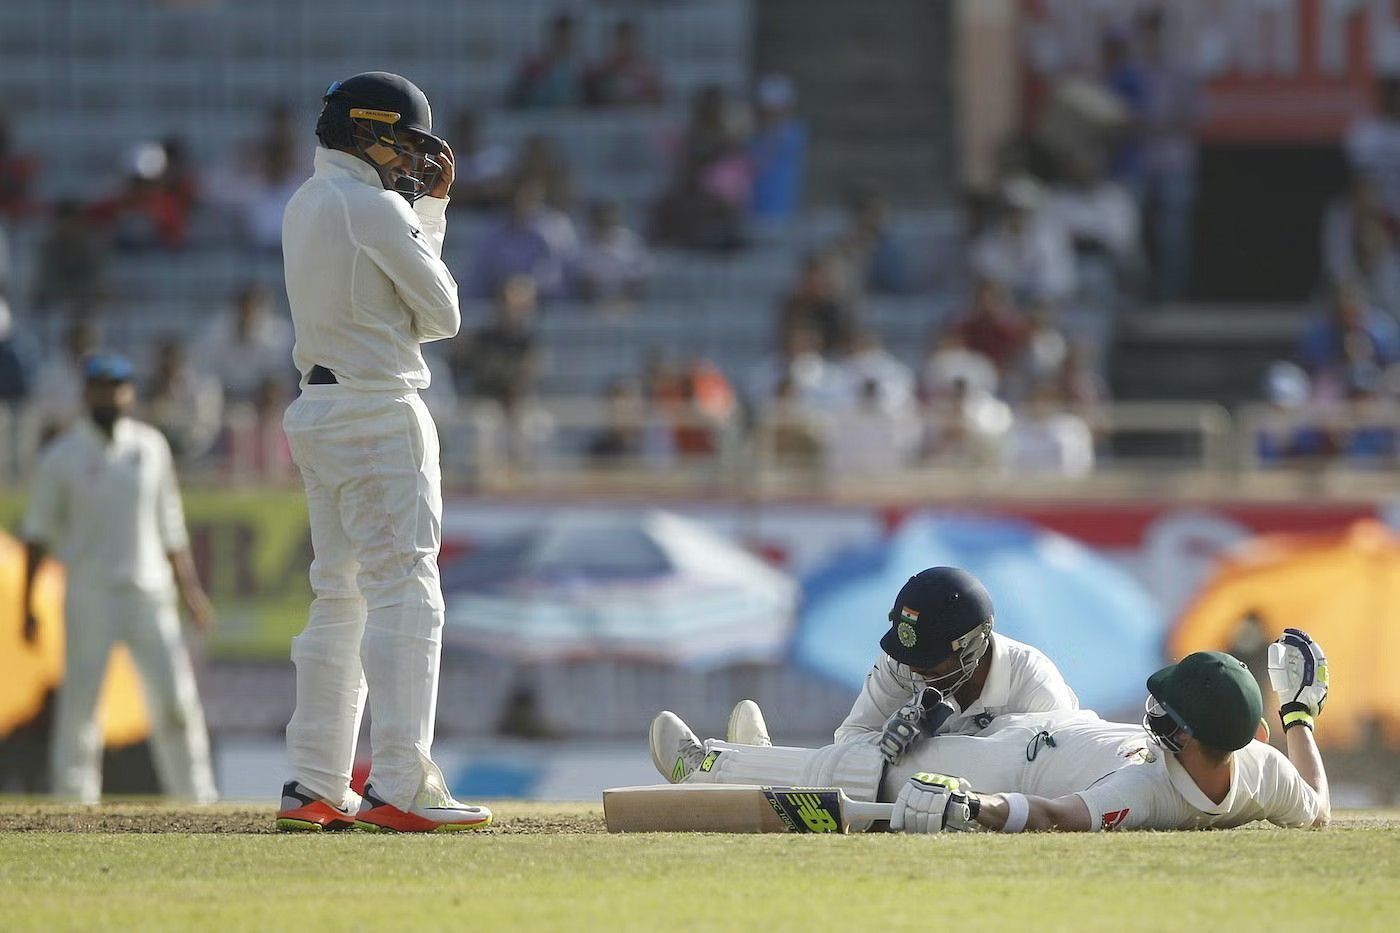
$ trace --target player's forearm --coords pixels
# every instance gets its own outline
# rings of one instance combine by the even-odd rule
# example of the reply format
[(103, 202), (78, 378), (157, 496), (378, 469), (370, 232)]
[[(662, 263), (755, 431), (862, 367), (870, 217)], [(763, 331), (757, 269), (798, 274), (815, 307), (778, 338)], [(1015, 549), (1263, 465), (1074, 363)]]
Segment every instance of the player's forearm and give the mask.
[(167, 557), (170, 563), (178, 589), (183, 593), (202, 590), (192, 556), (188, 548), (168, 552)]
[(1317, 794), (1321, 805), (1318, 817), (1314, 825), (1320, 828), (1330, 823), (1330, 790), (1322, 760), (1311, 728), (1299, 725), (1288, 729), (1285, 733), (1288, 758), (1303, 779)]
[[(1009, 830), (1013, 832), (1026, 831), (1087, 831), (1091, 829), (1087, 807), (1075, 796), (1054, 799), (1029, 795), (1017, 795), (1025, 802), (1024, 823)], [(1007, 831), (1007, 824), (1013, 809), (1009, 794), (973, 794), (978, 804), (976, 821), (985, 827), (998, 832)]]

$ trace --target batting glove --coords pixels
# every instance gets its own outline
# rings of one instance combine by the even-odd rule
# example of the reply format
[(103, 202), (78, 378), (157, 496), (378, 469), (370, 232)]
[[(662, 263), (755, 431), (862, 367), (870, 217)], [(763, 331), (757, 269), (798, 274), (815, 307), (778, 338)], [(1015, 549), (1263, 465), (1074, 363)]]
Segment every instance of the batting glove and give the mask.
[(940, 691), (932, 687), (924, 687), (907, 703), (892, 715), (886, 724), (878, 744), (882, 755), (888, 763), (893, 764), (899, 761), (912, 745), (922, 736), (934, 734), (957, 709), (955, 702), (950, 698), (945, 699)]
[(889, 826), (894, 831), (925, 834), (946, 831), (966, 831), (974, 829), (976, 824), (970, 800), (971, 787), (963, 778), (931, 773), (917, 773), (911, 777), (901, 789), (895, 802)]
[(1288, 627), (1281, 637), (1269, 646), (1267, 660), (1270, 682), (1281, 704), (1279, 714), (1285, 731), (1296, 725), (1314, 726), (1314, 719), (1320, 714), (1327, 696), (1329, 685), (1329, 674), (1327, 660), (1320, 646), (1301, 630)]

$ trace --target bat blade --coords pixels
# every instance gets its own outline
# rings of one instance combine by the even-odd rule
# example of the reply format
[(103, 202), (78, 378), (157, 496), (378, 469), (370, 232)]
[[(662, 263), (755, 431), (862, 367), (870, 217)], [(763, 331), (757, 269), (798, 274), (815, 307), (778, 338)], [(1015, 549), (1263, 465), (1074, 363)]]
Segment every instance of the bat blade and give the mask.
[(667, 784), (605, 789), (603, 796), (605, 816), (609, 832), (829, 833), (848, 833), (853, 820), (888, 820), (892, 805), (853, 801), (837, 788), (800, 788), (710, 784), (678, 785)]

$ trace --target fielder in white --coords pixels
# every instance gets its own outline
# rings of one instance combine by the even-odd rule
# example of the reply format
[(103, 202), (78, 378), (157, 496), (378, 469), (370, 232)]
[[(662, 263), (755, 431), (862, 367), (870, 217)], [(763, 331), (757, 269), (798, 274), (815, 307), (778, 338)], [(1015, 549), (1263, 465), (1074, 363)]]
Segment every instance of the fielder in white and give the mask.
[(135, 399), (131, 363), (122, 357), (101, 353), (83, 361), (86, 414), (51, 443), (38, 464), (22, 529), (27, 546), (23, 594), (26, 639), (38, 637), (32, 609), (32, 582), (42, 560), (52, 547), (66, 568), (65, 623), (66, 674), (58, 693), (51, 745), (51, 781), (56, 796), (91, 804), (100, 800), (102, 739), (95, 709), (113, 645), (125, 643), (139, 671), (149, 707), (152, 748), (158, 776), (166, 793), (189, 801), (212, 802), (216, 796), (205, 723), (188, 654), (182, 641), (176, 595), (182, 596), (192, 623), (208, 631), (214, 618), (193, 566), (170, 448), (157, 429), (127, 417)]
[[(897, 763), (914, 745), (932, 735), (972, 734), (984, 728), (994, 719), (1007, 714), (1079, 709), (1078, 699), (1052, 661), (1040, 650), (993, 631), (995, 620), (991, 597), (974, 575), (953, 567), (932, 567), (913, 576), (902, 586), (887, 617), (892, 625), (880, 641), (881, 653), (872, 667), (849, 714), (835, 732), (835, 742), (870, 741), (873, 736), (889, 764)], [(736, 744), (771, 745), (767, 727), (756, 703), (746, 699), (737, 704), (729, 720), (728, 741)]]
[(1221, 652), (1197, 652), (1149, 677), (1147, 711), (1141, 724), (1106, 723), (1090, 711), (1003, 716), (975, 736), (937, 736), (915, 748), (900, 764), (889, 767), (874, 744), (854, 742), (813, 749), (738, 746), (719, 742), (700, 744), (680, 719), (668, 711), (659, 715), (651, 728), (653, 758), (678, 762), (660, 771), (685, 781), (768, 785), (841, 786), (854, 799), (894, 801), (890, 829), (921, 833), (982, 828), (998, 831), (1228, 828), (1263, 819), (1284, 827), (1323, 827), (1330, 819), (1330, 790), (1311, 730), (1326, 698), (1328, 674), (1323, 651), (1303, 633), (1289, 629), (1269, 651), (1270, 678), (1279, 696), (1288, 756), (1253, 738), (1261, 723), (1262, 702), (1257, 683), (1243, 663)]
[[(315, 597), (305, 631), (293, 640), (292, 657), (297, 669), (296, 709), (286, 732), (294, 775), (284, 788), (277, 826), (284, 830), (340, 830), (356, 825), (375, 830), (418, 832), (474, 828), (490, 823), (490, 811), (455, 801), (432, 755), (444, 607), (437, 566), (442, 508), (437, 430), (419, 394), (431, 381), (419, 344), (455, 336), (460, 325), (456, 283), (440, 258), (453, 168), (451, 148), (431, 133), (431, 110), (422, 90), (398, 75), (370, 71), (336, 83), (327, 90), (318, 124), (314, 175), (291, 197), (284, 214), (283, 251), (302, 392), (285, 413), (284, 428), (306, 488), (314, 558), (310, 572)], [(365, 696), (371, 707), (372, 769), (362, 801), (349, 786)]]

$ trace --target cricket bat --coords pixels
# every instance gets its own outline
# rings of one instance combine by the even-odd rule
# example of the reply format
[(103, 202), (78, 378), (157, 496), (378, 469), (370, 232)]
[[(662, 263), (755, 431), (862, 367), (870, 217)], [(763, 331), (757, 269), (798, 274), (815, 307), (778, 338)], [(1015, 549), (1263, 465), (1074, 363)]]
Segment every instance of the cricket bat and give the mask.
[(889, 821), (894, 804), (852, 800), (839, 788), (806, 788), (711, 784), (661, 785), (611, 788), (603, 791), (605, 819), (609, 832), (848, 833), (853, 821)]

